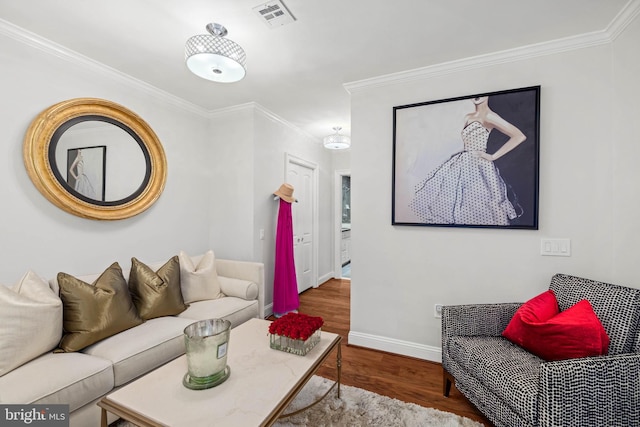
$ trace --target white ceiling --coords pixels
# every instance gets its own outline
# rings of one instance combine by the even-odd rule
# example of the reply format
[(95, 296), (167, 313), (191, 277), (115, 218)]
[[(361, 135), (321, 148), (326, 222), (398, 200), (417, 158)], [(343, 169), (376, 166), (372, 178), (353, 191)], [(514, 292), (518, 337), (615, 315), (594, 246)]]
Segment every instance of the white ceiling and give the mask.
[[(333, 132), (332, 126), (342, 126), (347, 135), (350, 131), (350, 97), (342, 84), (402, 71), (606, 29), (629, 0), (392, 0), (283, 0), (296, 19), (294, 23), (271, 29), (251, 9), (266, 2), (260, 0), (0, 0), (0, 18), (208, 110), (254, 102), (317, 138)], [(184, 43), (192, 35), (206, 33), (205, 27), (208, 22), (217, 22), (228, 28), (228, 38), (243, 46), (247, 54), (247, 76), (240, 82), (228, 84), (214, 83), (192, 75), (184, 64)]]

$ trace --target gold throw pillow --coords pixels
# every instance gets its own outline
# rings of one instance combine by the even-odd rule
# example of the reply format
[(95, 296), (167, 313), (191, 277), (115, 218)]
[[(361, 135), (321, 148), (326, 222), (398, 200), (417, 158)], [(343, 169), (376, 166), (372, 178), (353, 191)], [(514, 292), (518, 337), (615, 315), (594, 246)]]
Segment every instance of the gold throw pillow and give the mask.
[(180, 266), (178, 256), (174, 256), (155, 272), (149, 267), (133, 257), (129, 279), (129, 286), (133, 301), (142, 319), (147, 320), (158, 317), (176, 315), (187, 309), (182, 296), (180, 281)]
[(119, 264), (115, 262), (97, 278), (93, 284), (89, 284), (68, 274), (62, 272), (58, 274), (57, 278), (60, 289), (60, 297), (63, 303), (63, 335), (58, 348), (55, 352), (71, 352), (78, 351), (96, 342), (142, 323), (133, 303)]

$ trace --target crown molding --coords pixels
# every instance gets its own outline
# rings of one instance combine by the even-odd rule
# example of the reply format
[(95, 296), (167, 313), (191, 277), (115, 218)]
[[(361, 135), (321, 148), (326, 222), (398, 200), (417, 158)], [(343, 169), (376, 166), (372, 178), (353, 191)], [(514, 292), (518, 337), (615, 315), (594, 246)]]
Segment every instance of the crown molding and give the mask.
[[(512, 62), (610, 43), (614, 41), (640, 13), (640, 0), (630, 0), (604, 30), (516, 48), (442, 63), (343, 84), (344, 87), (350, 94), (362, 89), (407, 82)], [(0, 34), (37, 49), (105, 76), (129, 87), (134, 88), (176, 107), (203, 117), (212, 117), (223, 113), (252, 107), (271, 120), (275, 121), (314, 141), (318, 139), (258, 104), (253, 102), (216, 110), (208, 110), (122, 72), (49, 40), (0, 18)]]
[(535, 44), (467, 58), (442, 63), (410, 70), (394, 73), (344, 84), (345, 89), (352, 94), (360, 90), (408, 82), (482, 68), (544, 56), (582, 48), (600, 45), (608, 43), (610, 40), (603, 31), (561, 39), (549, 42)]
[(585, 48), (612, 43), (636, 17), (640, 12), (640, 0), (630, 0), (609, 24), (605, 30), (597, 31), (559, 39), (481, 55), (466, 58), (414, 69), (346, 83), (342, 86), (351, 94), (363, 89), (380, 87), (440, 76), (539, 57)]
[(179, 108), (203, 117), (207, 116), (209, 112), (205, 109), (147, 83), (90, 58), (79, 53), (13, 24), (0, 18), (0, 34), (4, 35), (19, 42), (42, 51), (71, 63), (87, 69), (94, 73), (102, 75), (128, 87), (141, 91), (159, 100)]
[(640, 0), (630, 0), (616, 16), (605, 30), (605, 32), (609, 34), (612, 42), (614, 41), (624, 30), (640, 13)]
[(283, 118), (277, 115), (256, 102), (247, 102), (249, 103), (239, 104), (234, 106), (226, 107), (210, 111), (208, 116), (211, 118), (231, 113), (246, 111), (253, 111), (259, 113), (264, 117), (285, 127), (314, 142), (321, 143), (320, 139), (310, 134)]
[(246, 102), (248, 103), (239, 104), (227, 107), (223, 107), (221, 108), (208, 111), (208, 117), (213, 118), (227, 114), (245, 111), (252, 111), (257, 108), (258, 104), (254, 102)]

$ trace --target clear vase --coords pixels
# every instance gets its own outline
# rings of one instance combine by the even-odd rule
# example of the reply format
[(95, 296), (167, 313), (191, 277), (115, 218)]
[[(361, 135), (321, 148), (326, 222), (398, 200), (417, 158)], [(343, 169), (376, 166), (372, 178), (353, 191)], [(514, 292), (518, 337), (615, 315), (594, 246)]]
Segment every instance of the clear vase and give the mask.
[(283, 351), (302, 356), (304, 356), (320, 341), (321, 335), (321, 330), (317, 329), (307, 340), (288, 338), (290, 337), (283, 336), (276, 334), (270, 334), (270, 347), (274, 349)]

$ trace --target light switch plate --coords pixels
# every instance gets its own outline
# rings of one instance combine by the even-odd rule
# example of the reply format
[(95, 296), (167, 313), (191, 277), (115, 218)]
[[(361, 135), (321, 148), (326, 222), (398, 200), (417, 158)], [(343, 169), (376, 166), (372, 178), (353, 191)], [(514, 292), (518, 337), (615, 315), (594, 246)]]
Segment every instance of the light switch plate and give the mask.
[(571, 256), (571, 240), (567, 238), (542, 238), (540, 242), (540, 254), (544, 256)]

